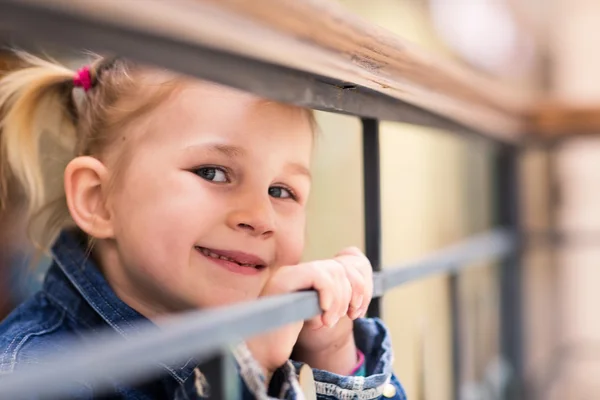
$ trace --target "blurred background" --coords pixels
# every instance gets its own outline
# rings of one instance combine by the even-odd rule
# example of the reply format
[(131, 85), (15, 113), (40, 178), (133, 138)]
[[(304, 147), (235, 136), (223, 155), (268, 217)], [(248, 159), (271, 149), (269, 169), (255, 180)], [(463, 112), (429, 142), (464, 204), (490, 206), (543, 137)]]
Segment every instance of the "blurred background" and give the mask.
[[(600, 234), (600, 180), (600, 140), (584, 137), (559, 148), (532, 148), (525, 153), (520, 166), (522, 211), (526, 231), (572, 232), (575, 239), (561, 242), (543, 240), (529, 241), (525, 249), (524, 276), (524, 351), (527, 399), (587, 399), (600, 397), (600, 321), (595, 305), (600, 302)], [(550, 104), (566, 102), (584, 107), (597, 105), (600, 100), (600, 35), (595, 35), (600, 21), (600, 1), (588, 0), (338, 0), (349, 10), (428, 50), (467, 65), (497, 79), (542, 91)], [(437, 131), (398, 123), (381, 123), (381, 169), (383, 220), (383, 265), (391, 267), (417, 258), (493, 226), (495, 216), (492, 182), (494, 147), (484, 141), (467, 140)], [(448, 277), (436, 277), (396, 289), (384, 297), (383, 317), (393, 334), (396, 372), (406, 387), (410, 399), (446, 400), (452, 398), (451, 313)], [(361, 125), (359, 118), (318, 112), (321, 130), (314, 167), (313, 195), (309, 207), (307, 259), (330, 257), (343, 246), (364, 244)], [(497, 268), (492, 264), (466, 270), (460, 277), (462, 375), (460, 389), (462, 399), (494, 399), (493, 387), (506, 371), (499, 350), (499, 301)], [(26, 266), (33, 252), (28, 243), (18, 205), (14, 205), (0, 217), (0, 318), (37, 289), (48, 259), (42, 259), (34, 269)], [(9, 70), (12, 62), (9, 53), (0, 53), (0, 70)], [(46, 50), (66, 60), (64, 54)]]

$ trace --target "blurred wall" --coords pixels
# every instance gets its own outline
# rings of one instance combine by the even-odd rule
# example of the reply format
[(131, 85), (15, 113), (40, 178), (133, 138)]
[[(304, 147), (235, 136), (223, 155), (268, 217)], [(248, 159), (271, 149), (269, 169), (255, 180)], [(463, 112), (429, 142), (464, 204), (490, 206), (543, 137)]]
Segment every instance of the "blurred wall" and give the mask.
[[(600, 270), (598, 266), (600, 262), (600, 184), (600, 141), (596, 138), (573, 140), (556, 152), (557, 183), (560, 193), (560, 201), (557, 206), (556, 226), (564, 231), (576, 233), (578, 238), (562, 245), (558, 252), (558, 264), (560, 305), (557, 309), (560, 317), (559, 344), (555, 353), (561, 364), (552, 388), (552, 398), (584, 399), (600, 397), (600, 352), (600, 320), (596, 306), (600, 301)], [(550, 35), (552, 98), (558, 101), (586, 107), (600, 107), (600, 81), (598, 74), (600, 67), (600, 37), (597, 30), (600, 25), (600, 2), (592, 0), (553, 0), (552, 30)]]

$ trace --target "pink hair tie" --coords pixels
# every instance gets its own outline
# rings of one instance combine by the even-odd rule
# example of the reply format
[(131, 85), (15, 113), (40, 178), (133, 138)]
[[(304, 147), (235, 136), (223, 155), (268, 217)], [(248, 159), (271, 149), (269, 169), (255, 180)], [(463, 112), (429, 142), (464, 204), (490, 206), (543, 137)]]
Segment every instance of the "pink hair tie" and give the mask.
[(90, 70), (90, 66), (84, 66), (77, 71), (73, 81), (75, 87), (79, 87), (83, 88), (86, 92), (92, 88), (92, 79)]

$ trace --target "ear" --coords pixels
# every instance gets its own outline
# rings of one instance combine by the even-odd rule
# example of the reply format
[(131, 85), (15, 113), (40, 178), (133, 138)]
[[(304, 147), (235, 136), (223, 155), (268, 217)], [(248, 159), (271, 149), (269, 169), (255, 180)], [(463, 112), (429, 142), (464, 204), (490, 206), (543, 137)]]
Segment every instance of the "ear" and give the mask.
[(106, 193), (108, 185), (108, 172), (104, 164), (94, 157), (82, 156), (74, 159), (66, 166), (64, 177), (64, 183), (68, 209), (76, 225), (90, 236), (99, 239), (113, 238), (114, 231), (112, 219), (106, 204)]

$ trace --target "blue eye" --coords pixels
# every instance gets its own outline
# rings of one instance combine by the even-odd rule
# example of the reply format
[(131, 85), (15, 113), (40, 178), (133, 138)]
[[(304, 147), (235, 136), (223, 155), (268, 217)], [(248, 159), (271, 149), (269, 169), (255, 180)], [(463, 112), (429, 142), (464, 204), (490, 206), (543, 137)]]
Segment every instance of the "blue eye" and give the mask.
[(283, 187), (277, 186), (273, 187), (270, 187), (268, 190), (269, 195), (275, 198), (290, 198), (294, 199), (295, 197), (291, 191)]
[(221, 183), (228, 182), (228, 179), (226, 171), (220, 168), (214, 167), (204, 167), (193, 171), (202, 178), (208, 181)]

